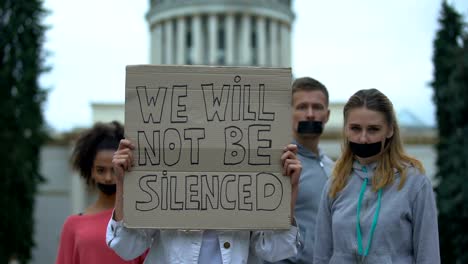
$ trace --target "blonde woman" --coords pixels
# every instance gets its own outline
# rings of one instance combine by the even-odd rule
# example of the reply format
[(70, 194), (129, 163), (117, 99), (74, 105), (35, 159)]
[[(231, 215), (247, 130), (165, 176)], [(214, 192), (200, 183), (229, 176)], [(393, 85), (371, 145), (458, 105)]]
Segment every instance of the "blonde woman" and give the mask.
[(376, 89), (359, 90), (349, 99), (344, 108), (344, 138), (342, 156), (337, 160), (333, 173), (322, 194), (316, 226), (316, 238), (314, 248), (314, 263), (440, 263), (436, 206), (431, 181), (426, 177), (422, 164), (405, 153), (401, 139), (398, 125), (392, 103), (385, 95)]

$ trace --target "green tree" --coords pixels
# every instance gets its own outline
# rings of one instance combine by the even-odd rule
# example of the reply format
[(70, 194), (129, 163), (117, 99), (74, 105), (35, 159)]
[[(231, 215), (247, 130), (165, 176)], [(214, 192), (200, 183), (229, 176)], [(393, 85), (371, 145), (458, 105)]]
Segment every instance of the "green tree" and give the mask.
[(434, 79), (432, 83), (434, 90), (434, 98), (437, 108), (437, 118), (439, 134), (439, 142), (436, 147), (438, 152), (436, 177), (438, 181), (438, 185), (436, 189), (439, 214), (439, 226), (441, 257), (444, 263), (468, 263), (468, 255), (465, 251), (468, 246), (468, 239), (465, 235), (468, 230), (466, 224), (468, 220), (468, 183), (465, 179), (468, 169), (468, 130), (466, 114), (468, 110), (468, 40), (465, 36), (464, 43), (461, 42), (463, 34), (463, 20), (453, 7), (443, 1), (441, 15), (439, 21), (441, 27), (434, 42)]
[(449, 101), (450, 95), (446, 87), (448, 85), (450, 76), (455, 68), (456, 61), (455, 59), (460, 48), (460, 44), (459, 41), (461, 37), (463, 29), (463, 25), (461, 15), (451, 6), (444, 1), (443, 2), (439, 20), (440, 28), (437, 33), (433, 44), (434, 46), (433, 62), (434, 66), (434, 78), (432, 82), (432, 86), (434, 89), (434, 95), (433, 99), (437, 107), (436, 113), (439, 131), (439, 137), (444, 137), (451, 134), (451, 125), (449, 121), (448, 115), (450, 111), (450, 106), (451, 102)]
[(468, 254), (466, 250), (468, 247), (468, 227), (466, 224), (468, 221), (468, 183), (465, 178), (468, 171), (468, 119), (466, 116), (468, 109), (468, 37), (465, 37), (463, 48), (454, 71), (451, 76), (447, 90), (450, 95), (451, 106), (448, 113), (450, 125), (452, 123), (452, 134), (439, 142), (439, 156), (443, 165), (439, 167), (438, 179), (440, 180), (437, 190), (437, 199), (439, 210), (439, 223), (441, 250), (442, 259), (447, 263), (468, 263)]
[(34, 202), (38, 184), (42, 181), (39, 171), (39, 151), (46, 138), (42, 109), (42, 105), (46, 97), (46, 92), (39, 87), (39, 76), (47, 69), (43, 66), (44, 56), (42, 48), (44, 37), (45, 27), (42, 23), (45, 13), (40, 0), (19, 1), (15, 0), (0, 0), (0, 124), (0, 142), (2, 142), (2, 154), (0, 160), (0, 255), (0, 263), (8, 263), (9, 259), (16, 258), (22, 263), (26, 263), (31, 257), (31, 252), (34, 245), (33, 236), (33, 231), (34, 222), (33, 218)]

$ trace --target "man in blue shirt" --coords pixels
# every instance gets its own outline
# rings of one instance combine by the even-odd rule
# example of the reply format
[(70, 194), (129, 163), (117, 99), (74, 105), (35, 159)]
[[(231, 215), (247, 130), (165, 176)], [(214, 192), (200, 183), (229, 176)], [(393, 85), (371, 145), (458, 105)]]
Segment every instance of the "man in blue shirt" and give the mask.
[(275, 263), (312, 263), (313, 259), (313, 251), (314, 243), (316, 218), (322, 190), (332, 170), (333, 165), (333, 161), (323, 153), (319, 147), (319, 140), (325, 125), (329, 119), (330, 114), (329, 105), (329, 97), (327, 89), (321, 82), (309, 77), (305, 77), (294, 80), (292, 87), (292, 125), (294, 142), (298, 147), (298, 157), (302, 164), (302, 170), (299, 181), (299, 189), (295, 209), (295, 217), (300, 230), (300, 233), (303, 246), (299, 251), (298, 256)]

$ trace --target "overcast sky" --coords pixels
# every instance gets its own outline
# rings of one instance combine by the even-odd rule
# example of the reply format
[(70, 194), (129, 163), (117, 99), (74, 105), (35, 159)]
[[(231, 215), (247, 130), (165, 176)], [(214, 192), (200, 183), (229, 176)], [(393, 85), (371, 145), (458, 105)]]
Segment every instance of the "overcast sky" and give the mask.
[[(345, 102), (355, 91), (365, 88), (378, 88), (392, 100), (398, 112), (409, 110), (426, 125), (435, 125), (432, 91), (428, 84), (432, 77), (432, 42), (435, 35), (441, 0), (399, 0), (385, 1), (365, 0), (343, 1), (295, 0), (293, 8), (296, 16), (293, 26), (292, 39), (292, 69), (295, 77), (310, 76), (322, 81), (329, 89), (331, 102)], [(91, 125), (91, 102), (124, 102), (125, 65), (149, 63), (149, 37), (148, 26), (144, 17), (148, 9), (148, 0), (83, 0), (79, 1), (45, 0), (45, 7), (51, 12), (45, 22), (50, 28), (47, 33), (45, 47), (48, 52), (47, 63), (53, 70), (41, 78), (42, 85), (50, 91), (45, 107), (45, 120), (56, 131), (67, 131), (73, 128)], [(468, 1), (450, 1), (465, 17), (468, 13)]]

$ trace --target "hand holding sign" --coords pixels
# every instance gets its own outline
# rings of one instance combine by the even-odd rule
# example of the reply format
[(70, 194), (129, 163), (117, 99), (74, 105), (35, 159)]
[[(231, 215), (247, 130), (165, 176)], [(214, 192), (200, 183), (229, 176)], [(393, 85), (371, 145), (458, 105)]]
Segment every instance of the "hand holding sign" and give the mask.
[(281, 156), (282, 166), (283, 175), (291, 177), (291, 220), (293, 220), (295, 204), (297, 199), (299, 179), (302, 170), (302, 166), (300, 160), (296, 157), (297, 151), (297, 145), (293, 144), (290, 144), (283, 149), (283, 155)]
[(135, 148), (135, 147), (129, 140), (123, 139), (122, 139), (119, 144), (118, 150), (115, 152), (113, 157), (114, 171), (117, 181), (119, 181), (123, 182), (124, 171), (129, 171), (133, 165), (133, 152), (132, 152)]
[(123, 219), (123, 192), (124, 176), (126, 171), (130, 171), (133, 165), (133, 151), (135, 147), (130, 141), (126, 139), (122, 139), (119, 143), (118, 150), (114, 153), (112, 161), (114, 173), (116, 178), (116, 197), (114, 213), (114, 220), (119, 221)]

